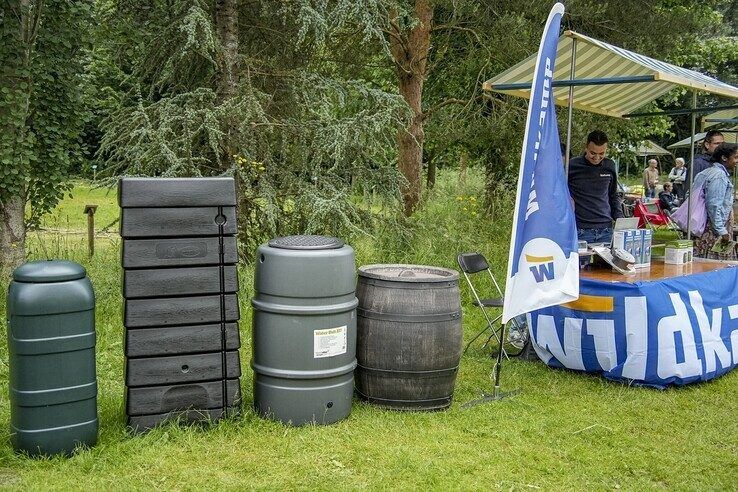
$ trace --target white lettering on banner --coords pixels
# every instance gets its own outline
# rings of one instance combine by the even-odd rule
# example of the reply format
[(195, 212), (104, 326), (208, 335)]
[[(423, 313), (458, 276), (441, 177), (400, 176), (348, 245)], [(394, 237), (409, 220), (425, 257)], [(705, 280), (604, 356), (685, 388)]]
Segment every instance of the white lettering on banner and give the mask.
[[(537, 163), (538, 153), (543, 137), (542, 133), (549, 103), (551, 82), (553, 75), (551, 68), (551, 59), (546, 57), (545, 66), (545, 71), (541, 104), (541, 110), (539, 113), (539, 124), (540, 126), (534, 146), (533, 161)], [(536, 195), (534, 187), (535, 175), (531, 181), (531, 185), (525, 219), (526, 221), (532, 213), (540, 209), (536, 200)]]
[(538, 153), (542, 139), (542, 129), (544, 125), (550, 98), (550, 94), (551, 80), (553, 76), (553, 73), (551, 69), (551, 58), (546, 58), (542, 97), (541, 102), (541, 109), (539, 113), (539, 129), (536, 141), (534, 145), (535, 151), (533, 157), (534, 162), (537, 161)]
[[(549, 340), (553, 343), (559, 343), (554, 320), (554, 317), (549, 315), (538, 315), (537, 324), (537, 336), (533, 337), (535, 342), (533, 346), (538, 356), (544, 363), (548, 363), (551, 359), (552, 355), (547, 347), (549, 346), (548, 342)], [(532, 327), (532, 317), (528, 321), (530, 326)]]
[(529, 194), (525, 220), (527, 220), (530, 215), (540, 209), (536, 200), (537, 195), (534, 187), (535, 185), (535, 178), (531, 182), (531, 190)]
[[(687, 378), (701, 375), (701, 363), (697, 354), (692, 326), (689, 322), (686, 306), (678, 293), (670, 293), (669, 296), (675, 311), (675, 315), (662, 318), (658, 323), (658, 354), (657, 375), (663, 379), (675, 376), (682, 378)], [(680, 363), (676, 360), (676, 333), (681, 334), (681, 342), (685, 361)]]
[(705, 361), (705, 372), (708, 373), (714, 372), (717, 368), (716, 363), (716, 359), (720, 359), (720, 364), (722, 368), (731, 366), (731, 355), (720, 336), (722, 324), (722, 309), (716, 308), (712, 310), (712, 324), (709, 323), (706, 311), (703, 305), (703, 301), (698, 291), (690, 291), (689, 296), (690, 302), (695, 313), (703, 344)]
[(596, 356), (598, 362), (603, 370), (608, 371), (612, 370), (617, 364), (617, 355), (615, 339), (615, 331), (614, 320), (590, 319), (586, 321), (586, 328), (587, 334), (593, 337)]
[(582, 330), (583, 320), (579, 319), (574, 319), (566, 318), (564, 324), (564, 343), (565, 357), (571, 368), (581, 370), (585, 369), (583, 361), (581, 345), (582, 337)]
[(625, 312), (626, 349), (627, 353), (622, 373), (622, 377), (635, 380), (644, 380), (646, 373), (648, 342), (647, 315), (647, 305), (645, 297), (626, 297), (624, 301)]
[[(678, 292), (668, 294), (675, 314), (659, 319), (656, 329), (658, 353), (656, 371), (658, 377), (665, 380), (675, 377), (683, 379), (716, 372), (718, 360), (722, 369), (738, 364), (738, 328), (733, 329), (729, 336), (731, 349), (728, 348), (721, 332), (724, 319), (722, 308), (713, 308), (709, 319), (699, 290), (688, 291), (689, 305), (685, 304)], [(539, 357), (547, 364), (553, 357), (567, 368), (585, 370), (582, 351), (582, 330), (586, 327), (586, 336), (592, 336), (597, 363), (602, 371), (610, 371), (617, 367), (617, 354), (616, 321), (612, 319), (588, 319), (563, 317), (563, 344), (558, 334), (556, 327), (557, 320), (554, 316), (538, 314), (534, 347)], [(648, 351), (648, 314), (646, 297), (642, 296), (624, 297), (625, 357), (621, 377), (633, 380), (645, 380)], [(695, 330), (699, 330), (704, 350), (704, 364), (697, 351)], [(730, 320), (738, 320), (738, 305), (729, 305), (727, 309)], [(698, 324), (695, 328), (689, 319), (688, 306), (694, 313)], [(677, 352), (683, 353), (683, 362), (677, 362)], [(533, 322), (530, 314), (527, 322)]]
[(547, 316), (539, 315), (536, 340), (544, 352), (540, 352), (538, 347), (534, 346), (540, 358), (546, 362), (553, 356), (567, 368), (584, 370), (581, 347), (582, 323), (582, 319), (565, 318), (564, 325), (564, 338), (563, 347), (559, 339), (553, 316)]
[[(730, 336), (732, 351), (733, 364), (738, 364), (738, 330), (732, 331)], [(728, 307), (729, 316), (732, 320), (738, 318), (738, 305), (732, 305)]]

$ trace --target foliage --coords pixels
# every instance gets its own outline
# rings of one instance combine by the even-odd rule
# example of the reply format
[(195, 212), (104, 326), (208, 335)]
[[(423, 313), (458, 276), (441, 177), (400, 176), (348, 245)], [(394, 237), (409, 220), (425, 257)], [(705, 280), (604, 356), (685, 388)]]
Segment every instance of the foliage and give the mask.
[[(18, 3), (4, 2), (0, 15), (0, 55), (4, 81), (0, 89), (4, 97), (0, 98), (0, 161), (0, 202), (11, 196), (24, 196), (31, 205), (31, 223), (37, 222), (40, 216), (52, 209), (69, 187), (67, 182), (71, 170), (81, 162), (83, 151), (80, 136), (88, 115), (83, 103), (84, 89), (83, 68), (84, 58), (88, 48), (92, 11), (90, 2), (82, 0), (72, 1), (49, 0), (42, 2), (31, 2), (25, 11)], [(37, 35), (32, 38), (27, 31), (25, 38), (21, 27), (21, 16), (37, 21)]]
[[(121, 174), (183, 176), (234, 175), (238, 178), (242, 243), (247, 249), (270, 236), (302, 232), (340, 234), (373, 228), (376, 219), (349, 200), (354, 184), (396, 200), (398, 180), (394, 170), (392, 137), (395, 127), (402, 124), (405, 110), (402, 99), (360, 78), (350, 78), (322, 60), (328, 39), (354, 16), (368, 14), (350, 2), (312, 8), (305, 3), (282, 2), (240, 6), (239, 25), (252, 27), (239, 31), (239, 86), (237, 95), (221, 101), (216, 91), (214, 79), (223, 50), (212, 23), (213, 3), (181, 0), (168, 7), (156, 4), (152, 11), (128, 4), (118, 11), (138, 35), (130, 38), (116, 31), (117, 42), (128, 45), (131, 58), (130, 89), (102, 124), (104, 134), (99, 153), (111, 177)], [(219, 152), (226, 136), (235, 142), (234, 161), (224, 162)], [(357, 39), (376, 36), (368, 26)]]
[[(436, 1), (433, 43), (424, 105), (431, 114), (426, 125), (427, 162), (435, 161), (438, 166), (455, 166), (462, 152), (468, 152), (470, 162), (483, 164), (487, 168), (488, 202), (496, 185), (516, 179), (525, 121), (527, 102), (518, 98), (482, 93), (482, 83), (535, 52), (539, 44), (542, 25), (551, 5), (543, 3), (479, 2), (469, 1)], [(562, 26), (622, 47), (672, 62), (679, 53), (694, 52), (694, 59), (701, 59), (700, 45), (718, 46), (722, 41), (713, 38), (723, 32), (722, 18), (717, 9), (726, 3), (718, 1), (701, 2), (666, 0), (647, 3), (592, 0), (573, 0), (567, 3)], [(587, 133), (596, 127), (607, 131), (612, 142), (621, 142), (623, 148), (649, 137), (665, 143), (665, 138), (673, 134), (671, 119), (666, 117), (621, 120), (575, 111), (573, 120), (572, 151), (578, 152)], [(565, 140), (567, 113), (559, 109), (560, 136)], [(656, 103), (661, 106), (677, 97), (677, 91)], [(735, 64), (736, 57), (726, 49), (725, 58)]]

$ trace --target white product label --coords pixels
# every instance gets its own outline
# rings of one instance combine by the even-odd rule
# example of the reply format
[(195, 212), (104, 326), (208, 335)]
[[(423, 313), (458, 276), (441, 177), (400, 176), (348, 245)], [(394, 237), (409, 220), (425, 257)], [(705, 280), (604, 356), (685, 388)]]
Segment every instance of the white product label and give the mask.
[(314, 330), (314, 358), (321, 358), (330, 357), (347, 353), (347, 326), (342, 326), (334, 328), (318, 330)]

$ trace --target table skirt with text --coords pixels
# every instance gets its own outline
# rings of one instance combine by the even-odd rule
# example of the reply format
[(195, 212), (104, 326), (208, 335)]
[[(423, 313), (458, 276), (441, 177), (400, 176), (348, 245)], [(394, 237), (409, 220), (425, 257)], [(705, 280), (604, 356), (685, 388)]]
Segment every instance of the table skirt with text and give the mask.
[(527, 316), (535, 350), (539, 357), (550, 366), (590, 372), (600, 372), (607, 378), (640, 384), (662, 387), (672, 384), (682, 385), (712, 379), (726, 373), (738, 365), (738, 267), (727, 267), (705, 272), (650, 281), (626, 282), (602, 281), (584, 277), (580, 279), (580, 298), (576, 301), (535, 311)]

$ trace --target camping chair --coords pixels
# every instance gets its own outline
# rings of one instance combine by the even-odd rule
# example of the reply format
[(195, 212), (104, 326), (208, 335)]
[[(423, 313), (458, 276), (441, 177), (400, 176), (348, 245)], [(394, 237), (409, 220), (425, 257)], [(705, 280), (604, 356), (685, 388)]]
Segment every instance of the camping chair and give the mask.
[[(472, 342), (488, 330), (491, 330), (491, 334), (485, 343), (485, 347), (493, 337), (498, 341), (500, 349), (505, 357), (509, 359), (508, 352), (504, 347), (501, 339), (502, 323), (496, 329), (494, 325), (501, 320), (502, 313), (492, 318), (487, 310), (491, 308), (503, 308), (504, 296), (496, 280), (493, 275), (486, 259), (481, 253), (472, 252), (470, 253), (462, 253), (457, 256), (457, 262), (465, 277), (474, 298), (473, 305), (480, 308), (486, 321), (487, 326), (474, 337), (467, 345), (465, 350), (470, 346)], [(527, 327), (514, 318), (508, 324), (508, 334), (507, 341), (516, 351), (510, 355), (516, 356), (520, 354), (525, 347), (528, 340)], [(499, 296), (490, 298), (481, 298), (469, 277), (486, 270)]]
[(635, 205), (634, 209), (633, 216), (640, 218), (638, 227), (643, 228), (647, 227), (654, 231), (659, 227), (662, 227), (675, 232), (681, 237), (683, 232), (670, 217), (667, 213), (662, 210), (658, 200), (646, 202), (642, 200), (638, 200)]

